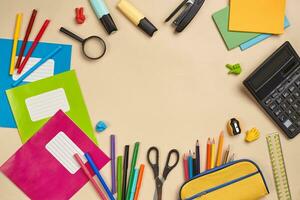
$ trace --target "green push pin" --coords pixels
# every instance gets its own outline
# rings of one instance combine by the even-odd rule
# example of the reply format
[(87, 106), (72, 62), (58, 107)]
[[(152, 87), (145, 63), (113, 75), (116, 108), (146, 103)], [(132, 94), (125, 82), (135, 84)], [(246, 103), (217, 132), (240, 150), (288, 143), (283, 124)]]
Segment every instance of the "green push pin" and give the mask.
[(228, 74), (232, 74), (239, 75), (240, 74), (242, 70), (240, 64), (236, 64), (232, 65), (230, 64), (226, 64), (226, 66), (229, 70)]

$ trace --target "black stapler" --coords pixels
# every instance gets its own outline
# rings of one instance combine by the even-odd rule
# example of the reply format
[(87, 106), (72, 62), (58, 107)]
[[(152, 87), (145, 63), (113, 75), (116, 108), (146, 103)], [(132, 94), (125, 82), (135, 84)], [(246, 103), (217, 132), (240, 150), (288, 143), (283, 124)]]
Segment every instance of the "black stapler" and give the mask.
[(192, 20), (198, 12), (202, 6), (205, 0), (184, 0), (170, 15), (170, 16), (165, 19), (165, 22), (168, 22), (183, 6), (187, 6), (185, 8), (179, 16), (173, 21), (173, 25), (177, 26), (176, 27), (175, 30), (176, 32), (180, 32), (184, 30), (186, 27)]

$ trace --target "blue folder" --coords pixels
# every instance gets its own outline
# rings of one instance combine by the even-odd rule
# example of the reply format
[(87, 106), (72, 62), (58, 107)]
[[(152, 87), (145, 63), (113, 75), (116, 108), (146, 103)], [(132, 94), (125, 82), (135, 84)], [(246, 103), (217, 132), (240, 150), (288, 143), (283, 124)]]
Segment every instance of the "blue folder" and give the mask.
[[(16, 124), (5, 92), (8, 89), (12, 88), (12, 84), (14, 81), (12, 77), (9, 73), (11, 54), (13, 40), (7, 39), (0, 39), (0, 127), (16, 128)], [(59, 46), (62, 46), (62, 48), (59, 53), (58, 53), (52, 58), (54, 61), (54, 74), (58, 74), (70, 70), (71, 60), (71, 54), (72, 46), (68, 45), (49, 43), (44, 43), (40, 42), (37, 46), (31, 57), (42, 58), (48, 55), (48, 54)], [(24, 55), (26, 55), (32, 43), (33, 42), (28, 42), (26, 46), (25, 53)], [(23, 42), (19, 40), (17, 52), (19, 52), (20, 48)], [(26, 84), (28, 82), (23, 81), (20, 85)]]

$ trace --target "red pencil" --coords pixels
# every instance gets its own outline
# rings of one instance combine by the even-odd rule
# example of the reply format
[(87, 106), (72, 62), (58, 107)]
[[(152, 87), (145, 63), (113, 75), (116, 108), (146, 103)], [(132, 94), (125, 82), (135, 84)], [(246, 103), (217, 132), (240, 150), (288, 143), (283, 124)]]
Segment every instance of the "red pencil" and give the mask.
[(189, 180), (189, 176), (188, 165), (187, 155), (185, 153), (183, 157), (184, 172), (184, 177), (186, 181)]
[(208, 138), (207, 145), (207, 150), (206, 154), (207, 152), (206, 157), (207, 155), (206, 162), (206, 170), (209, 170), (211, 167), (211, 143), (210, 138)]
[(145, 165), (143, 164), (141, 164), (139, 171), (137, 183), (136, 192), (135, 190), (134, 200), (137, 200), (139, 195), (139, 192), (140, 190), (143, 177), (143, 174)]
[(27, 44), (28, 40), (29, 37), (35, 20), (37, 12), (38, 11), (34, 9), (32, 12), (32, 13), (29, 23), (27, 27), (25, 36), (23, 40), (19, 55), (18, 56), (17, 62), (15, 68), (19, 68), (19, 67), (21, 63), (24, 52)]
[(17, 73), (20, 74), (25, 66), (27, 62), (31, 56), (37, 45), (44, 33), (50, 22), (50, 20), (46, 20), (40, 30), (35, 39), (26, 56), (18, 69)]

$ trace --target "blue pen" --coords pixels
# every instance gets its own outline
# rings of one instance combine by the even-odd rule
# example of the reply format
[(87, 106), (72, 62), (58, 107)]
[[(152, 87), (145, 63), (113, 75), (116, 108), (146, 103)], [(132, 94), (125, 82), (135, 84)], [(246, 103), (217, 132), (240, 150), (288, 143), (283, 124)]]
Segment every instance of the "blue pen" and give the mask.
[(104, 1), (105, 0), (90, 0), (91, 5), (97, 17), (101, 22), (108, 34), (110, 34), (113, 32), (117, 31), (117, 28), (108, 10)]
[(133, 182), (131, 191), (130, 192), (130, 196), (129, 200), (133, 200), (134, 198), (136, 188), (137, 182), (138, 177), (139, 169), (135, 169), (134, 174)]
[(192, 179), (193, 175), (193, 161), (192, 156), (190, 151), (188, 158), (188, 164), (189, 174), (189, 178)]
[(99, 180), (106, 192), (109, 197), (110, 200), (115, 200), (115, 199), (112, 193), (105, 182), (100, 173), (98, 168), (96, 166), (94, 162), (88, 153), (85, 153), (84, 155), (86, 158), (94, 173), (95, 173)]
[(33, 72), (37, 69), (49, 59), (51, 58), (59, 52), (62, 48), (62, 46), (58, 46), (56, 49), (42, 59), (26, 72), (18, 79), (14, 82), (12, 84), (13, 88), (14, 87), (18, 85), (27, 77)]

